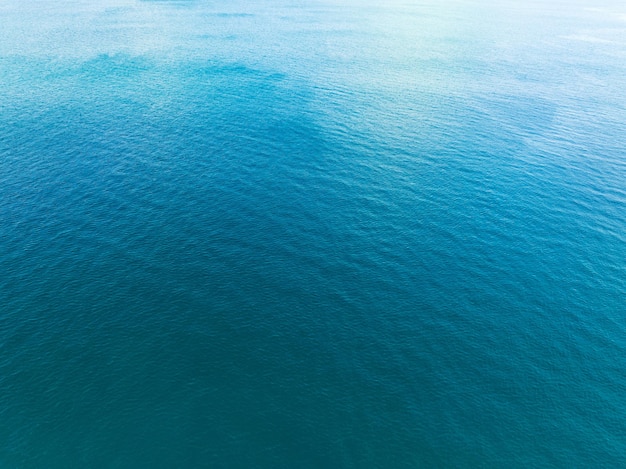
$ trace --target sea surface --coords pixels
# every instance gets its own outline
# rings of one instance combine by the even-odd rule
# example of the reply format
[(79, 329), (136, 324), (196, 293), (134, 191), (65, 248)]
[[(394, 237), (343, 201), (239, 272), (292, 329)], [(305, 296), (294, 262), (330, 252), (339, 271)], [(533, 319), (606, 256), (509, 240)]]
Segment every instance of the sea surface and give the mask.
[(0, 5), (0, 468), (626, 468), (626, 5), (621, 1), (371, 0), (60, 0), (1, 0)]

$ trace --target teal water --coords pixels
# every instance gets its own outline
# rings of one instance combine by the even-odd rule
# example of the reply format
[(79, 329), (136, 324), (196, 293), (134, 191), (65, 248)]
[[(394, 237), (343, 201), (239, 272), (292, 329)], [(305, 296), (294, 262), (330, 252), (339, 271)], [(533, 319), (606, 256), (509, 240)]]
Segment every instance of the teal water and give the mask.
[(626, 467), (626, 7), (619, 2), (505, 2), (487, 1), (361, 2), (330, 0), (178, 1), (116, 0), (55, 2), (6, 0), (0, 3), (0, 468), (347, 467), (412, 468), (461, 467)]

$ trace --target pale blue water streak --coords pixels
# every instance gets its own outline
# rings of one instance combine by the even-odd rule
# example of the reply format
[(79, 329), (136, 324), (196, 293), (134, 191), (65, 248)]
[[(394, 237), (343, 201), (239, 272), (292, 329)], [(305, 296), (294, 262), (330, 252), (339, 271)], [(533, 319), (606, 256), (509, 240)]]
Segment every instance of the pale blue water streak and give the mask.
[(626, 263), (626, 9), (618, 3), (391, 2), (381, 5), (359, 2), (209, 2), (193, 1), (9, 2), (0, 5), (0, 467), (620, 467), (626, 463)]

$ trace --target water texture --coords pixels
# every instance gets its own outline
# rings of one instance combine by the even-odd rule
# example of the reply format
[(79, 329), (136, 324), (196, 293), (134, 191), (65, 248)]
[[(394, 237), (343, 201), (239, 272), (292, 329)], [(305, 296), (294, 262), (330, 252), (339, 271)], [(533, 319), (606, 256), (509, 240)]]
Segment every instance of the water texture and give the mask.
[(626, 9), (620, 2), (507, 2), (458, 0), (421, 2), (118, 0), (54, 2), (6, 0), (0, 3), (0, 468), (343, 467), (347, 468), (548, 467), (625, 467), (626, 458)]

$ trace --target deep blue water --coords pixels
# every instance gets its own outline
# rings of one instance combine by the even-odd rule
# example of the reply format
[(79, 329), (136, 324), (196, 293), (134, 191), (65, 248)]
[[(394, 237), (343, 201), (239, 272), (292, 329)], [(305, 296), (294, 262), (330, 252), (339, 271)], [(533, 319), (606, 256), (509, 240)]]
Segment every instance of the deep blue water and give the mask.
[(626, 7), (619, 2), (505, 2), (458, 0), (425, 2), (116, 0), (59, 2), (6, 0), (0, 3), (0, 468), (211, 468), (626, 467)]

